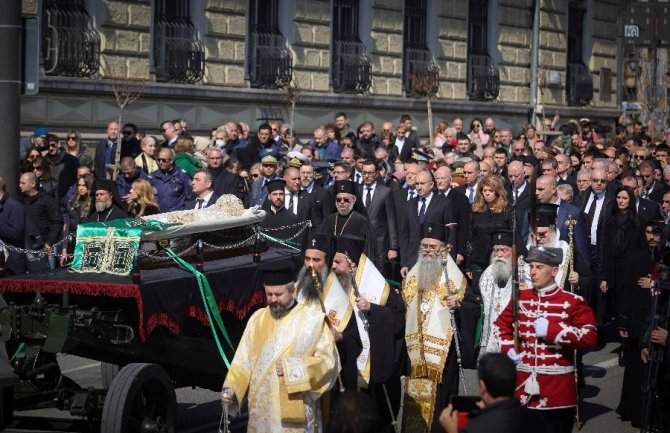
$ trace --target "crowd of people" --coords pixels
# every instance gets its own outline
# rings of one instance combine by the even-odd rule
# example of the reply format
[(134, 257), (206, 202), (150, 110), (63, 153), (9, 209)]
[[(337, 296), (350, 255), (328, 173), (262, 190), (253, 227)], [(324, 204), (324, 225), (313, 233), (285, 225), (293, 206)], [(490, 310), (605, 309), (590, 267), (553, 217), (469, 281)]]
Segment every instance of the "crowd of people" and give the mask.
[[(77, 131), (68, 131), (64, 142), (41, 126), (22, 148), (20, 180), (0, 178), (0, 234), (8, 270), (14, 273), (33, 272), (67, 262), (70, 236), (81, 222), (103, 222), (118, 218), (209, 207), (222, 195), (235, 194), (246, 207), (258, 206), (267, 212), (262, 227), (283, 245), (293, 245), (304, 252), (305, 267), (298, 274), (287, 269), (267, 269), (267, 308), (253, 316), (226, 380), (224, 402), (249, 401), (250, 431), (278, 431), (275, 425), (301, 425), (318, 432), (333, 408), (346, 407), (338, 390), (364, 390), (377, 410), (380, 425), (402, 424), (406, 431), (458, 431), (452, 397), (462, 392), (462, 368), (479, 368), (482, 416), (501, 416), (494, 408), (516, 415), (524, 407), (532, 411), (523, 415), (540, 431), (571, 432), (584, 378), (579, 372), (582, 351), (600, 348), (612, 336), (621, 342), (621, 361), (626, 367), (617, 414), (635, 427), (651, 424), (667, 429), (665, 398), (654, 399), (653, 420), (642, 411), (648, 388), (641, 387), (653, 345), (668, 353), (668, 323), (653, 321), (654, 317), (667, 317), (667, 291), (660, 290), (670, 208), (670, 125), (660, 132), (622, 117), (607, 125), (584, 119), (545, 119), (540, 127), (498, 128), (494, 118), (472, 119), (467, 129), (462, 118), (439, 122), (430, 135), (416, 129), (409, 114), (376, 130), (371, 121), (352, 128), (345, 113), (339, 112), (330, 124), (316, 127), (306, 140), (278, 121), (262, 123), (253, 133), (244, 122), (226, 122), (207, 137), (190, 136), (186, 120), (163, 121), (156, 137), (131, 124), (108, 123), (106, 140), (88, 150)], [(264, 345), (276, 331), (283, 335), (279, 345), (299, 341), (295, 356), (264, 355)], [(668, 355), (655, 388), (668, 387)], [(5, 192), (7, 181), (19, 182), (20, 197), (11, 197)], [(268, 404), (264, 393), (277, 391), (289, 396)], [(466, 431), (486, 431), (485, 423), (473, 421)], [(509, 387), (509, 359), (516, 373), (515, 386)], [(331, 392), (335, 404), (323, 406), (321, 397)], [(48, 257), (23, 253), (22, 249), (46, 251)], [(657, 311), (650, 310), (654, 296), (659, 299)]]

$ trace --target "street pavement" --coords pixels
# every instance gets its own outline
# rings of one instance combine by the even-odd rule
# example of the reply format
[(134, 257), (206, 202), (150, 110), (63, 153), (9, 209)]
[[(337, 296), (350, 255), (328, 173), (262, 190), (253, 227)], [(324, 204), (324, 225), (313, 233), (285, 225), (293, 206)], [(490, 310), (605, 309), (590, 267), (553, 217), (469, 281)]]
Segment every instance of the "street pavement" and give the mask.
[[(616, 349), (619, 343), (608, 343), (605, 347), (597, 351), (586, 353), (584, 359), (587, 386), (583, 388), (584, 398), (581, 408), (583, 423), (581, 433), (631, 433), (639, 431), (631, 427), (630, 423), (620, 421), (614, 410), (618, 404), (624, 368), (618, 367)], [(181, 388), (176, 391), (179, 407), (179, 431), (185, 433), (217, 433), (222, 408), (218, 402), (218, 393), (199, 388)], [(59, 355), (58, 361), (63, 373), (83, 387), (102, 387), (100, 362), (68, 355)], [(468, 394), (473, 395), (478, 393), (476, 370), (465, 370)], [(64, 417), (63, 413), (56, 410), (46, 409), (16, 414), (45, 417)], [(7, 432), (39, 432), (43, 430), (6, 429)], [(575, 426), (574, 432), (578, 431)]]

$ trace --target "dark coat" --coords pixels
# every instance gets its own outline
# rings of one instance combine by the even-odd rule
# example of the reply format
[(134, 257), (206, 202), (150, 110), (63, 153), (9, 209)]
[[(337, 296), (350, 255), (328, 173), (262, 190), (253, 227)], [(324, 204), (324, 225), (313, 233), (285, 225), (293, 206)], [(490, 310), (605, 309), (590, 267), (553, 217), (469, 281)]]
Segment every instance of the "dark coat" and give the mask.
[(548, 433), (551, 431), (547, 422), (544, 418), (536, 412), (520, 405), (516, 399), (510, 397), (510, 399), (498, 402), (488, 405), (483, 409), (474, 415), (470, 415), (468, 423), (465, 428), (459, 431), (461, 433), (488, 433), (494, 431), (497, 433)]
[(213, 177), (212, 189), (219, 196), (226, 194), (230, 194), (235, 195), (242, 199), (240, 185), (238, 177), (224, 168), (217, 170), (209, 170)]
[[(402, 252), (406, 252), (401, 258), (401, 266), (410, 268), (415, 264), (418, 256), (421, 237), (421, 224), (418, 217), (419, 207), (419, 197), (416, 197), (405, 203), (404, 216), (401, 223), (399, 239), (399, 244)], [(445, 225), (450, 221), (450, 216), (447, 211), (446, 206), (446, 199), (443, 195), (434, 193), (426, 209), (424, 223), (435, 223)]]
[(643, 198), (639, 198), (639, 201), (637, 207), (637, 213), (640, 220), (645, 224), (650, 221), (658, 221), (662, 219), (661, 212), (659, 204), (654, 201)]
[(24, 196), (22, 200), (26, 216), (34, 225), (45, 243), (52, 245), (59, 241), (63, 226), (63, 222), (59, 207), (54, 198), (42, 191), (38, 191), (38, 193), (32, 197)]
[(117, 219), (127, 218), (128, 216), (127, 212), (116, 205), (112, 203), (112, 207), (104, 210), (103, 212), (98, 212), (96, 211), (91, 214), (87, 222), (105, 222)]
[(466, 259), (466, 268), (471, 271), (478, 269), (483, 270), (489, 265), (492, 248), (492, 233), (499, 230), (512, 230), (512, 211), (507, 209), (499, 213), (495, 213), (488, 209), (483, 212), (471, 212), (470, 235), (469, 240), (471, 247), (470, 252)]
[[(399, 251), (398, 239), (397, 222), (392, 191), (387, 187), (377, 183), (374, 188), (370, 206), (366, 208), (368, 215), (374, 229), (374, 234), (376, 238), (378, 250), (382, 256), (390, 250)], [(359, 195), (365, 204), (365, 199), (367, 190), (365, 185), (358, 185)]]
[[(196, 206), (197, 197), (194, 196), (194, 197), (186, 201), (186, 204), (185, 209), (189, 210), (194, 208), (195, 210)], [(214, 191), (210, 199), (205, 207), (209, 207), (215, 204), (218, 199), (219, 199), (220, 195), (219, 195), (215, 192)]]
[(55, 196), (56, 200), (62, 198), (66, 193), (71, 184), (76, 183), (77, 177), (77, 169), (79, 165), (79, 159), (76, 157), (69, 154), (62, 147), (57, 155), (52, 155), (48, 154), (46, 158), (52, 168), (52, 173), (54, 178), (57, 182), (57, 188)]
[[(20, 248), (24, 248), (25, 230), (25, 212), (22, 204), (15, 199), (5, 194), (0, 203), (0, 240), (9, 245)], [(8, 269), (15, 274), (20, 274), (25, 272), (25, 257), (21, 254), (10, 250), (8, 259), (6, 263)]]
[(467, 197), (462, 193), (452, 188), (446, 196), (446, 206), (449, 216), (449, 223), (457, 223), (449, 229), (450, 235), (448, 240), (452, 247), (452, 256), (459, 254), (465, 258), (467, 254), (467, 245), (469, 230), (471, 207)]
[[(97, 143), (96, 147), (95, 156), (95, 166), (94, 164), (95, 176), (98, 178), (109, 178), (104, 162), (108, 141), (109, 140), (104, 140)], [(110, 162), (111, 164), (115, 164), (117, 161), (115, 160), (116, 154), (116, 143), (113, 144), (112, 156)]]

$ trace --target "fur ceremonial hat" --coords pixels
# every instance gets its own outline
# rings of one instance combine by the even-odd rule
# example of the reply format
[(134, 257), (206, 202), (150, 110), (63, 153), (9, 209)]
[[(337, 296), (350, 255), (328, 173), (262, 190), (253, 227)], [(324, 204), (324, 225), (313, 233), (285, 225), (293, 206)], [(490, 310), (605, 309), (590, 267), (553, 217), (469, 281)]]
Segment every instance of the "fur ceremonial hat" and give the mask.
[(282, 179), (274, 179), (272, 180), (267, 182), (266, 185), (268, 193), (268, 194), (274, 191), (279, 190), (284, 190), (285, 184), (286, 182)]
[(563, 251), (559, 248), (555, 248), (540, 246), (538, 247), (531, 247), (528, 255), (524, 260), (526, 263), (537, 262), (546, 264), (554, 266), (558, 266), (562, 263), (563, 257)]
[(363, 252), (364, 246), (364, 239), (355, 236), (347, 235), (342, 235), (334, 238), (335, 242), (334, 252), (338, 252), (347, 255), (352, 262), (358, 263)]
[(274, 261), (272, 262), (266, 262), (260, 264), (259, 268), (262, 273), (262, 281), (265, 286), (274, 286), (285, 285), (295, 281), (294, 274), (294, 268), (292, 262), (288, 261)]
[(491, 245), (504, 245), (509, 247), (513, 247), (513, 236), (512, 231), (508, 230), (502, 230), (492, 233), (492, 241)]
[(305, 249), (313, 249), (323, 251), (327, 256), (330, 252), (330, 236), (324, 233), (314, 233), (309, 236)]
[(536, 217), (537, 227), (548, 227), (556, 225), (557, 214), (559, 206), (555, 204), (551, 203), (542, 203), (536, 205)]
[(445, 242), (445, 230), (443, 224), (429, 223), (424, 223), (421, 228), (421, 239), (429, 238), (434, 239)]
[(333, 190), (336, 195), (340, 193), (346, 193), (356, 195), (354, 182), (349, 180), (345, 180), (341, 181), (335, 181)]

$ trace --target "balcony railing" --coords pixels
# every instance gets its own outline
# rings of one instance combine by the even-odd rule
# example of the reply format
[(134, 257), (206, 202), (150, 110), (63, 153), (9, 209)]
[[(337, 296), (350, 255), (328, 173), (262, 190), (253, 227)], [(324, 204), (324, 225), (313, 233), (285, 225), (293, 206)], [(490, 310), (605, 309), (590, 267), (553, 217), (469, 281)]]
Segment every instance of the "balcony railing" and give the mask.
[(494, 100), (498, 97), (500, 88), (500, 75), (498, 70), (493, 63), (492, 59), (487, 55), (469, 55), (467, 61), (467, 93), (470, 99), (474, 101), (490, 101)]
[(100, 35), (93, 29), (91, 18), (86, 11), (81, 1), (47, 1), (44, 5), (43, 46), (42, 52), (45, 74), (66, 76), (89, 77), (98, 71), (100, 64)]
[(589, 104), (593, 98), (593, 81), (586, 66), (581, 63), (568, 63), (567, 73), (566, 88), (567, 104), (573, 106), (584, 106)]
[(364, 46), (361, 41), (336, 39), (333, 48), (333, 91), (340, 93), (364, 93), (369, 90), (371, 83), (371, 61), (367, 54)]
[(190, 22), (186, 19), (169, 21), (158, 17), (155, 24), (154, 59), (156, 80), (163, 82), (195, 83), (202, 80), (204, 72), (205, 57), (204, 46), (198, 39), (196, 30)]
[(403, 64), (404, 72), (403, 74), (405, 91), (407, 95), (418, 96), (422, 96), (428, 94), (435, 94), (439, 88), (439, 69), (433, 59), (432, 53), (428, 50), (423, 48), (406, 48)]
[(291, 81), (293, 68), (293, 61), (291, 52), (285, 46), (285, 40), (282, 34), (278, 30), (274, 31), (268, 31), (252, 30), (249, 39), (250, 48), (249, 67), (249, 80), (252, 87), (260, 88), (275, 89), (280, 88), (286, 85)]

